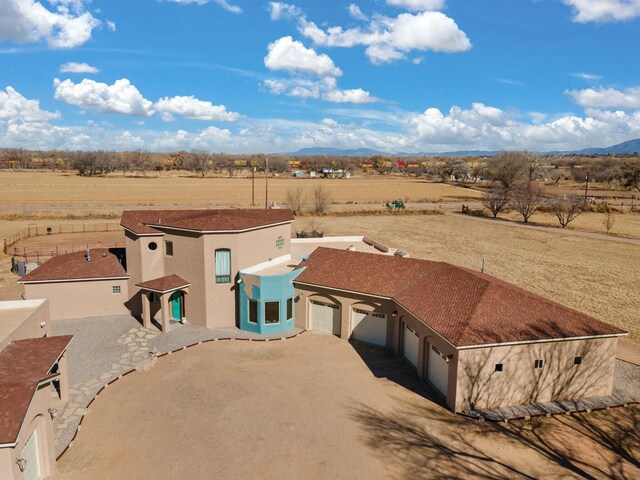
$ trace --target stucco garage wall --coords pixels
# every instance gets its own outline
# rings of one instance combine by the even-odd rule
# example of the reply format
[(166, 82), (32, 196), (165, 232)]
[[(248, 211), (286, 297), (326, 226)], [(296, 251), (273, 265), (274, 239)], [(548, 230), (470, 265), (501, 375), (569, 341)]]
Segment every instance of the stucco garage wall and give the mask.
[(51, 400), (51, 387), (49, 383), (37, 389), (35, 393), (18, 436), (16, 447), (0, 448), (0, 478), (8, 480), (23, 480), (23, 475), (15, 461), (21, 457), (24, 447), (34, 431), (38, 430), (38, 448), (42, 477), (50, 475), (53, 471), (55, 459), (55, 448), (53, 428), (53, 423), (48, 412)]
[[(110, 315), (128, 314), (130, 312), (124, 304), (128, 299), (128, 284), (127, 279), (108, 280), (99, 280), (39, 283), (25, 284), (25, 295), (27, 299), (47, 298), (49, 302), (51, 320)], [(112, 291), (112, 286), (120, 286), (121, 293), (115, 295)]]
[[(459, 370), (455, 411), (463, 411), (472, 407), (477, 409), (548, 401), (610, 395), (612, 391), (617, 337), (586, 340), (573, 340), (471, 349), (459, 351)], [(543, 360), (543, 369), (534, 369), (534, 363), (538, 359)], [(495, 372), (495, 363), (503, 363), (503, 372)], [(582, 364), (574, 365), (575, 356), (582, 356)]]

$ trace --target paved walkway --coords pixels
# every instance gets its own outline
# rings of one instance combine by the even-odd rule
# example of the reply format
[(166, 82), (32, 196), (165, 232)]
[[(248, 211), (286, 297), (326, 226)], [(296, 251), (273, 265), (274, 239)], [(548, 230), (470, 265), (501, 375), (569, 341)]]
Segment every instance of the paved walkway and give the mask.
[[(65, 404), (57, 403), (58, 414), (54, 420), (56, 447), (56, 457), (60, 455), (72, 440), (84, 415), (88, 413), (87, 407), (103, 387), (130, 371), (135, 370), (145, 371), (155, 366), (156, 356), (212, 339), (269, 340), (281, 339), (283, 335), (260, 335), (240, 330), (236, 328), (209, 329), (192, 325), (181, 326), (164, 335), (154, 328), (150, 329), (143, 328), (136, 319), (128, 315), (53, 321), (53, 335), (75, 335), (67, 351), (69, 384), (69, 401)], [(285, 335), (287, 337), (300, 333), (301, 329), (295, 329)]]

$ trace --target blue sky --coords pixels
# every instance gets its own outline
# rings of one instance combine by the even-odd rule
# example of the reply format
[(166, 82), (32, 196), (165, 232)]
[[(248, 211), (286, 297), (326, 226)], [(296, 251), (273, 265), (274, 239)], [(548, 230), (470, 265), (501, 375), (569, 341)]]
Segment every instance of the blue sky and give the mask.
[(0, 135), (0, 147), (82, 149), (202, 150), (241, 153), (294, 151), (303, 147), (372, 148), (389, 152), (431, 152), (453, 150), (518, 149), (549, 150), (604, 146), (640, 137), (640, 0), (405, 0), (264, 2), (255, 0), (0, 0)]

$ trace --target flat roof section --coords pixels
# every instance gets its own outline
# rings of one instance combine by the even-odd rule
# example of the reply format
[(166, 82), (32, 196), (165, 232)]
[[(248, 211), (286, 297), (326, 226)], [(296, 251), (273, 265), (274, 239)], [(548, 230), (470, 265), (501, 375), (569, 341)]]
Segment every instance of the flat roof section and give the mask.
[(5, 301), (0, 302), (0, 348), (3, 343), (3, 341), (19, 328), (35, 312), (41, 308), (46, 301), (45, 299), (36, 299), (32, 300), (27, 300)]

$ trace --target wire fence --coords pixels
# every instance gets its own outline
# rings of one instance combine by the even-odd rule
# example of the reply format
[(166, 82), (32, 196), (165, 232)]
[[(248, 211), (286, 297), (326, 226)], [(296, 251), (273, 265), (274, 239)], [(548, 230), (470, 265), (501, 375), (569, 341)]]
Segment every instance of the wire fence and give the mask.
[(15, 244), (22, 240), (33, 237), (61, 234), (86, 233), (113, 232), (122, 231), (122, 227), (118, 224), (113, 222), (109, 223), (76, 224), (43, 226), (33, 225), (19, 231), (4, 239), (4, 253), (8, 255), (23, 257), (27, 262), (29, 257), (39, 262), (40, 257), (50, 258), (50, 257), (67, 253), (71, 253), (89, 248), (124, 248), (124, 242), (80, 242), (66, 243), (63, 245), (29, 245), (21, 246)]

